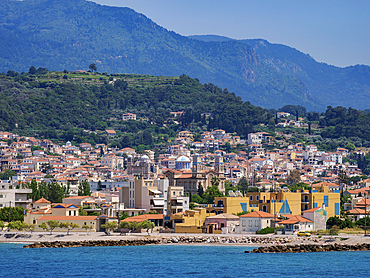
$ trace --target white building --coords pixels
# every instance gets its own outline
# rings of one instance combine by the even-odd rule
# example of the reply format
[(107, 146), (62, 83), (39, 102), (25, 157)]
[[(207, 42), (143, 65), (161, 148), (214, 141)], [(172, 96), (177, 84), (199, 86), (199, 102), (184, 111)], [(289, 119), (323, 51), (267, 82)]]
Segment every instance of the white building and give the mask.
[(242, 233), (255, 233), (256, 231), (260, 231), (260, 230), (271, 226), (271, 220), (275, 217), (272, 214), (261, 211), (256, 211), (243, 215), (241, 215), (239, 219), (239, 232)]
[(12, 206), (10, 207), (21, 207), (25, 208), (32, 203), (32, 200), (28, 198), (27, 194), (31, 194), (32, 193), (32, 189), (10, 189), (10, 184), (8, 183), (2, 183), (4, 182), (0, 183), (0, 208)]

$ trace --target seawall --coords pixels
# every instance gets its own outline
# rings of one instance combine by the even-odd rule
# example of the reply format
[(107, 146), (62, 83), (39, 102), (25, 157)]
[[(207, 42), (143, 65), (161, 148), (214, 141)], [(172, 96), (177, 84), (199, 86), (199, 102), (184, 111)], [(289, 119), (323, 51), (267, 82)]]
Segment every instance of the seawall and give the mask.
[(319, 252), (342, 251), (370, 251), (370, 244), (366, 243), (358, 244), (343, 244), (335, 243), (333, 244), (325, 244), (321, 245), (317, 244), (310, 244), (288, 245), (275, 245), (260, 247), (251, 251), (245, 251), (245, 253), (296, 253), (315, 252)]
[(50, 248), (73, 247), (96, 246), (130, 246), (154, 244), (239, 244), (258, 245), (281, 244), (288, 244), (292, 242), (292, 240), (288, 238), (255, 237), (242, 237), (208, 236), (161, 236), (157, 237), (143, 237), (114, 240), (107, 239), (101, 240), (92, 240), (70, 241), (49, 241), (37, 242), (24, 246), (24, 248)]

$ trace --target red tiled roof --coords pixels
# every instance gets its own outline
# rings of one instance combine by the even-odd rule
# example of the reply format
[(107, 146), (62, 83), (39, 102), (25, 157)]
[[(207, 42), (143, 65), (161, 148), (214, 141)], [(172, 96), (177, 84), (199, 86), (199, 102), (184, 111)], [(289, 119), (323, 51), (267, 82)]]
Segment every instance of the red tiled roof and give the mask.
[(35, 203), (51, 203), (51, 202), (42, 197), (42, 198), (34, 202)]
[(310, 220), (301, 216), (297, 215), (293, 215), (293, 216), (287, 219), (280, 222), (278, 223), (281, 224), (295, 224), (301, 222), (314, 222)]
[(95, 219), (99, 216), (52, 216), (54, 215), (50, 216), (49, 215), (47, 216), (45, 215), (40, 217), (36, 220), (42, 220), (46, 221), (53, 220), (63, 221), (72, 220), (84, 220), (88, 221), (97, 220)]
[(121, 222), (125, 221), (130, 222), (134, 222), (134, 221), (138, 222), (142, 222), (146, 220), (152, 220), (159, 219), (163, 219), (163, 214), (143, 214), (145, 215), (141, 215), (130, 217), (129, 217), (121, 221)]
[(274, 218), (274, 215), (271, 214), (266, 212), (260, 211), (255, 211), (253, 212), (239, 216), (242, 217), (246, 217), (250, 218), (248, 217), (263, 218)]

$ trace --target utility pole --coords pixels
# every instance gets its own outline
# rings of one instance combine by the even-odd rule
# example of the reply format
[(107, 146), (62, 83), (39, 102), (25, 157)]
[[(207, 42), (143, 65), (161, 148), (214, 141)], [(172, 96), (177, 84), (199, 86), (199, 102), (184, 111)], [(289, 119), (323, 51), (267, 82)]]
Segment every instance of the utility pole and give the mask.
[(10, 200), (9, 211), (9, 219), (8, 223), (12, 222), (11, 221), (11, 202)]
[(275, 217), (274, 222), (274, 234), (276, 234), (276, 194), (274, 191), (274, 213)]
[(365, 198), (365, 238), (367, 235), (366, 231), (367, 232), (366, 224), (367, 210), (366, 194), (366, 191), (364, 192)]

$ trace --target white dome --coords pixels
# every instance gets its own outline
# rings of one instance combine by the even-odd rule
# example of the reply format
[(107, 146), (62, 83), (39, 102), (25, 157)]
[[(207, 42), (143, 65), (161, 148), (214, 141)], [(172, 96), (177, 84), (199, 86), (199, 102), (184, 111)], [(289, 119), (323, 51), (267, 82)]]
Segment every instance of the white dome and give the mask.
[(184, 156), (181, 156), (177, 158), (176, 162), (190, 162), (190, 159), (188, 157)]
[(149, 157), (147, 155), (143, 155), (140, 159), (140, 161), (145, 161), (149, 160)]

